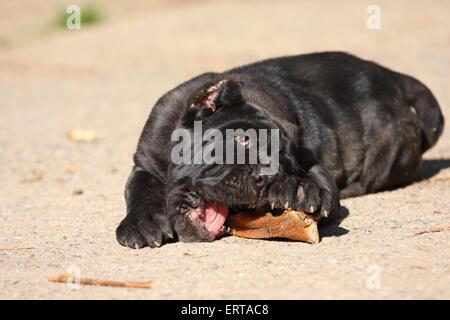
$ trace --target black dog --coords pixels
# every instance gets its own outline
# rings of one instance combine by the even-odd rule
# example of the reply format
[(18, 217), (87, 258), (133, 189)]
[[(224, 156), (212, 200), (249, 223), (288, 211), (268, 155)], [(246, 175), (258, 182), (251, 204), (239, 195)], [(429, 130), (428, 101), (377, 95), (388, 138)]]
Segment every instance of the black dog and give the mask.
[[(355, 196), (405, 184), (413, 179), (420, 165), (422, 153), (435, 144), (443, 129), (444, 120), (438, 104), (429, 89), (416, 79), (344, 53), (328, 52), (273, 59), (241, 67), (222, 73), (206, 73), (182, 84), (159, 99), (154, 107), (142, 133), (134, 159), (135, 165), (126, 187), (127, 215), (116, 231), (118, 243), (132, 248), (155, 247), (171, 240), (192, 241), (210, 241), (223, 234), (223, 224), (229, 211), (251, 207), (293, 208), (319, 215), (327, 221), (336, 217), (339, 211), (339, 198)], [(262, 164), (223, 164), (219, 163), (175, 164), (171, 156), (175, 142), (170, 138), (175, 129), (183, 128), (192, 131), (196, 120), (202, 121), (203, 130), (216, 129), (223, 133), (227, 129), (279, 129), (278, 171), (269, 175), (261, 175)], [(254, 142), (242, 137), (234, 140), (245, 146)]]

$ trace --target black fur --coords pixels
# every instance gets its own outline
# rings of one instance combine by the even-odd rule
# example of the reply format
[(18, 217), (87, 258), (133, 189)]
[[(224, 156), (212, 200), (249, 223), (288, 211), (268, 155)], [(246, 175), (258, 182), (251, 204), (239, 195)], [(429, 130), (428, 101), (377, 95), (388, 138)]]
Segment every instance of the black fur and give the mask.
[[(420, 165), (422, 153), (435, 144), (443, 129), (444, 120), (436, 99), (424, 85), (415, 79), (345, 53), (328, 52), (273, 59), (241, 67), (222, 73), (206, 73), (180, 85), (159, 99), (153, 109), (142, 133), (134, 159), (135, 165), (126, 187), (127, 215), (115, 233), (120, 244), (134, 248), (159, 246), (171, 239), (186, 241), (209, 240), (215, 238), (200, 226), (187, 220), (186, 211), (206, 205), (209, 200), (238, 205), (256, 204), (259, 208), (273, 204), (280, 209), (287, 203), (292, 207), (332, 219), (339, 212), (339, 198), (356, 196), (408, 183), (413, 179)], [(171, 161), (171, 134), (176, 127), (192, 128), (193, 120), (204, 120), (204, 129), (215, 128), (222, 130), (229, 128), (279, 128), (281, 133), (280, 169), (276, 175), (260, 177), (258, 165), (174, 165)], [(214, 95), (207, 90), (215, 87)]]

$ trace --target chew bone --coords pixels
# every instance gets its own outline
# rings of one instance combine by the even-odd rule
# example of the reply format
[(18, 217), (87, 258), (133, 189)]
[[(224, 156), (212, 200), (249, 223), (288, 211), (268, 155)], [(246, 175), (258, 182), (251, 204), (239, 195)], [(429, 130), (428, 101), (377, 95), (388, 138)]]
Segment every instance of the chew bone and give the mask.
[(291, 210), (286, 210), (280, 216), (275, 216), (270, 213), (242, 212), (228, 217), (227, 224), (231, 227), (233, 235), (240, 237), (257, 239), (278, 238), (283, 238), (305, 242), (313, 244), (318, 243), (320, 240), (316, 222), (305, 214), (303, 212)]

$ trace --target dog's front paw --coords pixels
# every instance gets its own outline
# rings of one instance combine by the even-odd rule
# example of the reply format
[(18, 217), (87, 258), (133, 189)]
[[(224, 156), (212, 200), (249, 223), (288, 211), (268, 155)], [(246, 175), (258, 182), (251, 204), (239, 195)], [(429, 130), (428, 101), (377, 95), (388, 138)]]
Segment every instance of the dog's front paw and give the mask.
[(148, 246), (152, 248), (159, 247), (169, 238), (173, 238), (173, 232), (169, 220), (162, 217), (157, 216), (151, 219), (150, 215), (141, 215), (137, 216), (127, 216), (120, 224), (116, 231), (116, 236), (117, 240), (121, 245), (135, 249), (139, 249)]
[(316, 215), (317, 219), (323, 218), (327, 218), (335, 215), (339, 210), (339, 206), (338, 195), (331, 192), (325, 189), (320, 187), (316, 182), (311, 179), (306, 179), (300, 183), (300, 185), (297, 190), (297, 207), (306, 212), (311, 214)]
[(281, 176), (275, 180), (271, 183), (267, 193), (267, 203), (271, 209), (300, 209), (296, 206), (298, 202), (296, 197), (299, 184), (299, 180), (297, 177), (289, 176)]

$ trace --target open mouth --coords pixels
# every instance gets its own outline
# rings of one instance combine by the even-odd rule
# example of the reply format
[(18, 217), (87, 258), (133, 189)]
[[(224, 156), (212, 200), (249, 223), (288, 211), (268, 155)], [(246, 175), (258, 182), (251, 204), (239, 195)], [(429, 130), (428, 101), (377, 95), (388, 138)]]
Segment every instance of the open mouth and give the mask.
[(229, 206), (227, 204), (216, 202), (209, 202), (203, 207), (192, 210), (189, 214), (189, 218), (193, 221), (199, 221), (204, 227), (207, 231), (216, 237), (221, 235), (225, 233), (225, 229), (224, 225), (228, 215)]
[(245, 212), (256, 212), (263, 208), (256, 208), (255, 206), (247, 205), (229, 205), (224, 203), (216, 202), (207, 202), (205, 206), (193, 210), (189, 213), (189, 217), (192, 221), (196, 221), (201, 223), (206, 230), (212, 235), (216, 237), (224, 236), (230, 234), (230, 228), (226, 224), (228, 216), (238, 213)]
[(267, 197), (265, 189), (261, 189), (257, 198), (253, 204), (243, 203), (225, 203), (223, 199), (219, 201), (211, 199), (207, 201), (202, 199), (199, 195), (191, 191), (188, 195), (193, 199), (192, 204), (201, 204), (195, 208), (190, 210), (187, 216), (194, 224), (202, 226), (212, 237), (216, 238), (232, 234), (231, 233), (231, 228), (227, 224), (227, 218), (231, 215), (242, 213), (246, 213), (251, 214), (255, 212), (259, 213), (271, 211), (271, 212), (278, 215), (278, 210), (272, 206), (272, 210), (265, 205), (259, 206), (260, 199), (263, 199)]

